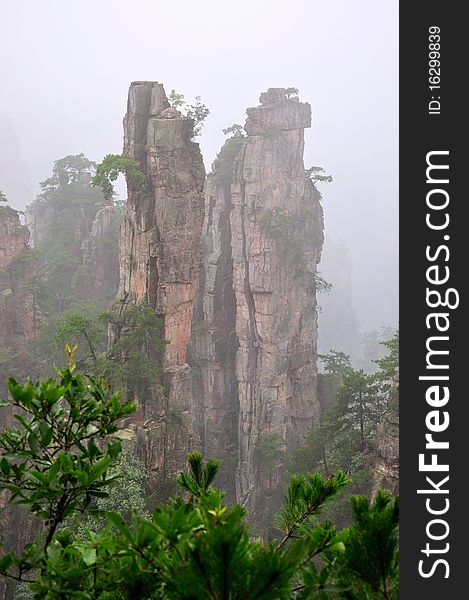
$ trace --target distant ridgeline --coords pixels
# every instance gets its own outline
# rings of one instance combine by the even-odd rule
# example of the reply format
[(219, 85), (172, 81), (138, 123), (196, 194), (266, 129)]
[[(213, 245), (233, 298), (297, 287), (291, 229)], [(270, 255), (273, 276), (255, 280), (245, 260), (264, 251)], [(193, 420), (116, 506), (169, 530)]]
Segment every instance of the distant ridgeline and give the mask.
[[(259, 106), (247, 109), (247, 122), (224, 130), (228, 137), (207, 176), (193, 130), (199, 113), (179, 110), (182, 96), (172, 92), (172, 106), (161, 83), (141, 81), (131, 83), (124, 123), (124, 155), (110, 155), (98, 166), (80, 154), (55, 161), (52, 177), (43, 182), (41, 195), (26, 209), (24, 226), (17, 212), (6, 206), (0, 208), (0, 383), (12, 374), (19, 379), (50, 376), (53, 364), (64, 364), (64, 346), (79, 344), (74, 356), (79, 369), (105, 378), (138, 402), (138, 412), (124, 421), (121, 436), (146, 467), (153, 502), (167, 498), (174, 490), (174, 476), (185, 468), (187, 453), (195, 449), (222, 462), (217, 482), (229, 499), (245, 505), (256, 528), (266, 533), (280, 504), (287, 473), (315, 468), (328, 474), (329, 467), (363, 472), (377, 463), (376, 454), (388, 452), (392, 468), (381, 462), (380, 473), (394, 482), (397, 450), (375, 440), (377, 430), (386, 438), (395, 419), (398, 370), (380, 369), (381, 381), (374, 381), (332, 356), (327, 374), (317, 375), (317, 293), (327, 285), (317, 272), (323, 243), (323, 214), (317, 182), (330, 180), (317, 166), (304, 171), (304, 129), (311, 126), (311, 105), (300, 101), (295, 88), (272, 88), (261, 94)], [(120, 172), (127, 177), (128, 198), (125, 208), (114, 201), (112, 183)], [(375, 481), (365, 480), (358, 492), (376, 489)], [(2, 413), (2, 426), (9, 421), (9, 414)]]

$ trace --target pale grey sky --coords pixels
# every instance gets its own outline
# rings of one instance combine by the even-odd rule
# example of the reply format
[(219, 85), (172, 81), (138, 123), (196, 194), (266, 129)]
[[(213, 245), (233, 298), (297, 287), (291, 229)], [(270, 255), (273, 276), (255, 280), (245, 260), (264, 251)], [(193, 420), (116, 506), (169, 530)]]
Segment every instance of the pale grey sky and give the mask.
[(257, 105), (260, 92), (272, 86), (294, 86), (300, 89), (300, 98), (313, 106), (313, 128), (306, 133), (305, 163), (324, 166), (335, 180), (323, 188), (326, 228), (330, 237), (343, 239), (351, 251), (355, 300), (360, 323), (364, 329), (397, 324), (398, 198), (398, 0), (240, 0), (229, 2), (218, 0), (181, 1), (140, 0), (1, 0), (0, 13), (0, 186), (18, 208), (31, 201), (40, 181), (49, 176), (54, 159), (81, 152), (98, 162), (105, 154), (122, 152), (122, 124), (129, 82), (142, 79), (156, 80), (185, 94), (188, 100), (199, 94), (212, 111), (199, 142), (208, 168), (224, 140), (222, 128), (245, 119), (244, 107)]

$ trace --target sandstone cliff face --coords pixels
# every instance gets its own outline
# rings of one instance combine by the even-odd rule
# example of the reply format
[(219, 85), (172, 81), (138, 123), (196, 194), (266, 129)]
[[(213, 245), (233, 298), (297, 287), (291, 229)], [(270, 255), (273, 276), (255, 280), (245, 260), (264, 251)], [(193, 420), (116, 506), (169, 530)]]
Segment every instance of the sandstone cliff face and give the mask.
[(11, 346), (14, 337), (31, 338), (33, 334), (32, 293), (26, 284), (32, 273), (32, 263), (29, 242), (29, 230), (21, 224), (18, 212), (7, 206), (0, 208), (0, 346), (6, 347)]
[[(194, 123), (169, 106), (162, 84), (154, 82), (133, 82), (129, 90), (127, 114), (124, 119), (124, 154), (138, 161), (147, 177), (151, 192), (143, 194), (129, 183), (127, 212), (121, 230), (120, 255), (120, 280), (117, 307), (122, 308), (146, 300), (155, 308), (163, 323), (163, 337), (167, 342), (163, 363), (163, 394), (155, 395), (152, 406), (141, 406), (136, 433), (138, 450), (154, 478), (156, 484), (185, 466), (186, 455), (191, 446), (192, 435), (190, 429), (191, 375), (186, 356), (190, 333), (201, 258), (201, 239), (204, 210), (203, 192), (205, 172), (198, 145), (192, 141)], [(158, 419), (162, 412), (177, 414), (177, 419)]]
[[(20, 354), (25, 350), (24, 341), (33, 338), (34, 323), (32, 293), (28, 281), (32, 274), (32, 258), (29, 243), (29, 229), (21, 224), (18, 212), (7, 206), (0, 207), (0, 393), (3, 400), (6, 395), (6, 380), (11, 374), (10, 369), (15, 368), (26, 358)], [(30, 535), (35, 532), (35, 524), (31, 518), (27, 519), (21, 507), (6, 504), (6, 494), (4, 490), (0, 495), (0, 541), (5, 547), (19, 552)], [(17, 424), (13, 417), (9, 408), (0, 408), (0, 429)], [(0, 576), (0, 597), (11, 597), (14, 586)], [(16, 527), (21, 521), (21, 528)]]
[(206, 455), (220, 457), (234, 474), (231, 481), (226, 471), (224, 485), (238, 501), (249, 506), (254, 520), (258, 520), (268, 500), (280, 492), (282, 451), (299, 445), (307, 428), (319, 421), (320, 405), (317, 396), (316, 340), (317, 336), (315, 277), (323, 241), (323, 216), (318, 193), (310, 180), (306, 178), (303, 161), (304, 128), (311, 125), (311, 107), (295, 98), (288, 99), (284, 89), (270, 89), (260, 97), (261, 106), (247, 110), (246, 138), (235, 164), (231, 185), (215, 183), (216, 177), (209, 179), (206, 192), (204, 235), (204, 259), (191, 343), (191, 359), (193, 363), (194, 417), (198, 442)]

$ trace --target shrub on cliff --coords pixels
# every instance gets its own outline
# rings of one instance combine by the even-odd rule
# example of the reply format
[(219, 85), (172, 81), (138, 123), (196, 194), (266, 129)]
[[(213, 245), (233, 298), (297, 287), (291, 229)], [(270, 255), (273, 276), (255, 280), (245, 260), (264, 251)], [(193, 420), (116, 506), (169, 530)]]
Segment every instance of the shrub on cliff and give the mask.
[(204, 122), (210, 113), (209, 109), (201, 100), (201, 96), (196, 96), (194, 104), (188, 104), (185, 99), (185, 96), (174, 89), (172, 89), (168, 97), (171, 106), (181, 110), (185, 116), (193, 120), (193, 134), (195, 138), (200, 135), (203, 128)]
[(96, 172), (91, 181), (91, 185), (100, 189), (106, 201), (111, 201), (114, 195), (114, 189), (113, 182), (117, 180), (119, 174), (125, 175), (130, 190), (146, 194), (150, 191), (145, 175), (141, 169), (139, 163), (135, 160), (123, 155), (108, 154), (104, 158), (96, 167)]
[(223, 130), (224, 135), (233, 134), (225, 142), (220, 151), (217, 155), (212, 165), (212, 179), (214, 183), (220, 186), (227, 186), (231, 185), (233, 177), (233, 171), (235, 162), (246, 142), (246, 137), (243, 129), (241, 125), (235, 124)]
[(12, 378), (8, 384), (19, 427), (6, 429), (0, 436), (0, 485), (9, 493), (11, 502), (23, 504), (44, 522), (43, 542), (28, 544), (20, 556), (7, 552), (0, 557), (0, 573), (20, 581), (29, 581), (34, 598), (46, 600), (73, 598), (85, 600), (156, 599), (268, 600), (294, 598), (397, 599), (397, 545), (398, 501), (381, 491), (372, 505), (364, 496), (353, 499), (354, 523), (349, 529), (338, 532), (330, 521), (319, 521), (320, 510), (348, 483), (348, 477), (341, 472), (327, 478), (316, 473), (293, 477), (286, 492), (284, 507), (278, 518), (279, 539), (266, 542), (253, 538), (245, 520), (245, 509), (238, 505), (230, 507), (223, 502), (223, 494), (212, 486), (218, 467), (216, 461), (205, 462), (197, 451), (189, 456), (189, 472), (180, 474), (176, 480), (183, 493), (158, 507), (150, 518), (134, 515), (130, 523), (116, 512), (104, 512), (108, 524), (98, 533), (93, 527), (78, 534), (62, 525), (72, 515), (96, 512), (95, 498), (106, 497), (116, 477), (111, 467), (120, 452), (120, 445), (112, 436), (117, 432), (117, 420), (133, 410), (133, 403), (123, 403), (103, 382), (81, 376), (75, 372), (70, 350), (70, 366), (58, 372), (59, 379), (21, 385)]

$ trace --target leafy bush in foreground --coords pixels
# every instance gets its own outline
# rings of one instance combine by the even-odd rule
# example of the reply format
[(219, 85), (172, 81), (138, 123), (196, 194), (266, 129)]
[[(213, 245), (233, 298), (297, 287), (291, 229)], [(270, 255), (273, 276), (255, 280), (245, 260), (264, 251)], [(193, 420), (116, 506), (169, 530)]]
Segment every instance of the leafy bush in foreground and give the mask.
[[(180, 474), (176, 480), (183, 494), (158, 507), (150, 518), (133, 514), (130, 524), (117, 512), (102, 512), (92, 499), (106, 496), (115, 478), (112, 466), (120, 451), (120, 445), (113, 436), (118, 430), (118, 419), (135, 409), (131, 402), (124, 403), (101, 381), (75, 373), (70, 350), (70, 367), (58, 371), (59, 379), (21, 385), (11, 378), (8, 384), (19, 427), (6, 428), (0, 436), (0, 486), (9, 492), (11, 501), (25, 505), (43, 520), (44, 543), (29, 543), (19, 557), (7, 551), (0, 557), (0, 573), (28, 583), (35, 599), (184, 599), (243, 600), (345, 598), (359, 600), (397, 598), (397, 545), (398, 501), (381, 491), (372, 504), (364, 497), (353, 497), (354, 524), (348, 529), (338, 532), (330, 521), (319, 521), (320, 509), (350, 481), (342, 472), (326, 478), (317, 473), (292, 477), (286, 493), (284, 507), (278, 517), (279, 538), (268, 541), (254, 539), (245, 521), (246, 511), (240, 505), (228, 506), (223, 502), (223, 494), (211, 485), (219, 467), (216, 461), (205, 462), (198, 451), (189, 456), (189, 472)], [(85, 512), (105, 516), (107, 525), (98, 532), (92, 528), (78, 532), (64, 526), (64, 522), (73, 515)]]

